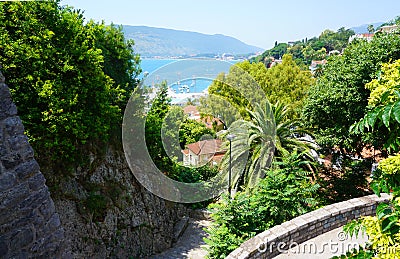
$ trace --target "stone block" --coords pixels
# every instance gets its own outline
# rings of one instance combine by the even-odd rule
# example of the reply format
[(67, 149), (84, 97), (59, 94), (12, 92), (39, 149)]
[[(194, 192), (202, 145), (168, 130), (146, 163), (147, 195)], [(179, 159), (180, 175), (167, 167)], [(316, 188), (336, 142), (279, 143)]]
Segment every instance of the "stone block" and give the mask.
[(47, 234), (55, 232), (60, 226), (61, 224), (60, 220), (57, 214), (52, 214), (54, 215), (50, 218), (45, 227), (45, 233)]
[(16, 185), (17, 183), (17, 181), (15, 175), (9, 172), (4, 172), (0, 174), (0, 190), (5, 191), (10, 189)]
[(7, 244), (6, 240), (4, 240), (4, 237), (3, 239), (1, 235), (0, 238), (0, 258), (5, 258), (5, 257), (8, 253), (9, 252), (9, 248)]
[(20, 164), (15, 167), (13, 173), (17, 176), (20, 181), (24, 180), (24, 179), (29, 177), (36, 172), (39, 172), (39, 168), (40, 169), (38, 164), (35, 159), (31, 159)]
[(278, 238), (280, 238), (288, 234), (286, 228), (285, 228), (280, 225), (276, 226), (270, 229), (271, 232)]
[(243, 251), (243, 248), (240, 247), (236, 249), (227, 256), (226, 259), (234, 259), (238, 258)]
[(187, 227), (189, 222), (189, 217), (183, 217), (181, 220), (176, 223), (174, 227), (174, 231), (173, 242), (176, 242), (182, 234), (183, 234)]
[(296, 231), (297, 231), (298, 227), (298, 226), (291, 221), (286, 221), (288, 222), (284, 222), (281, 226), (285, 228), (289, 235)]
[(10, 250), (14, 251), (18, 251), (24, 248), (33, 243), (34, 237), (34, 233), (32, 229), (30, 228), (24, 228), (15, 231), (16, 233), (11, 237), (10, 244)]
[(12, 116), (14, 117), (9, 117), (7, 118), (2, 121), (4, 133), (3, 134), (6, 138), (20, 135), (24, 135), (24, 128), (21, 119), (17, 116)]
[(0, 203), (3, 207), (11, 209), (15, 207), (16, 205), (29, 196), (29, 187), (27, 183), (25, 182), (19, 183), (21, 184), (16, 185), (11, 189), (7, 191), (1, 191), (0, 194)]
[(45, 200), (40, 206), (38, 209), (44, 220), (48, 220), (55, 212), (55, 208), (54, 204), (52, 200)]
[(15, 153), (10, 153), (0, 157), (0, 160), (6, 170), (12, 169), (20, 163), (24, 161), (23, 160), (19, 154), (14, 152)]
[(20, 208), (31, 207), (32, 209), (38, 207), (46, 200), (50, 198), (50, 196), (47, 187), (43, 186), (42, 187), (41, 189), (37, 191), (32, 193), (17, 206)]
[(45, 179), (43, 175), (39, 172), (37, 172), (37, 173), (28, 179), (28, 181), (29, 187), (31, 191), (37, 191), (45, 185)]
[[(56, 251), (44, 246), (40, 254), (49, 256), (38, 256), (38, 254), (33, 254), (32, 246), (35, 239), (39, 240), (43, 237), (47, 237), (52, 236), (52, 233), (62, 230), (58, 216), (54, 212), (54, 206), (48, 192), (43, 175), (39, 171), (39, 166), (33, 158), (34, 154), (32, 147), (29, 144), (27, 136), (24, 135), (24, 128), (21, 120), (17, 115), (17, 109), (11, 98), (10, 92), (8, 88), (4, 83), (4, 76), (0, 73), (0, 94), (1, 98), (0, 107), (0, 258), (55, 258)], [(46, 245), (57, 247), (63, 240), (63, 235), (59, 235), (57, 240), (47, 240)], [(51, 210), (53, 216), (49, 216)], [(49, 206), (48, 210), (44, 206)], [(42, 215), (48, 216), (47, 217), (43, 218)], [(40, 211), (36, 208), (41, 207)], [(45, 222), (47, 229), (46, 233)]]

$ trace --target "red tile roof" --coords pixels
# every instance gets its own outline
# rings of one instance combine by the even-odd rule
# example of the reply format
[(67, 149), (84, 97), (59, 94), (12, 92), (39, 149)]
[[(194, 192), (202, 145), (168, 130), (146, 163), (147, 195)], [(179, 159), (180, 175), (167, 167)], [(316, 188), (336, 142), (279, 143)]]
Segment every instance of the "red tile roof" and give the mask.
[(217, 154), (212, 157), (212, 161), (215, 161), (216, 163), (220, 163), (222, 159), (224, 156), (224, 154)]
[(197, 155), (210, 154), (214, 154), (220, 152), (222, 152), (221, 147), (222, 141), (218, 139), (213, 139), (211, 140), (205, 140), (194, 143), (187, 145), (187, 149), (192, 151), (193, 153)]
[(190, 105), (183, 108), (185, 114), (188, 114), (192, 116), (200, 116), (200, 114), (196, 106)]

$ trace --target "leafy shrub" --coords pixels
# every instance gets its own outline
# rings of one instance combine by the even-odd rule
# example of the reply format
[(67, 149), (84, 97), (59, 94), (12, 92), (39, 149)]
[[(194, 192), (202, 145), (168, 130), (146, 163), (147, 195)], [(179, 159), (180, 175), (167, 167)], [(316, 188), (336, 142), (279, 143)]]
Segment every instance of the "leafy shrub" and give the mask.
[(188, 183), (194, 183), (202, 181), (207, 181), (218, 174), (218, 168), (216, 167), (211, 167), (207, 165), (200, 167), (194, 168), (196, 167), (186, 167), (177, 165), (174, 170), (170, 173), (167, 175), (171, 178), (177, 181)]
[(224, 258), (244, 241), (267, 229), (310, 211), (314, 209), (317, 201), (313, 198), (320, 185), (311, 183), (308, 176), (309, 172), (305, 171), (303, 167), (304, 161), (299, 161), (299, 154), (294, 154), (287, 158), (282, 158), (283, 162), (275, 163), (275, 167), (266, 171), (266, 175), (252, 191), (246, 192), (238, 192), (233, 199), (223, 196), (219, 202), (209, 205), (212, 211), (213, 225), (206, 231), (211, 235), (205, 240), (209, 247), (208, 258)]
[(134, 55), (131, 42), (125, 42), (121, 29), (92, 22), (86, 23), (81, 13), (68, 7), (59, 6), (59, 1), (9, 1), (0, 3), (0, 57), (2, 69), (25, 127), (31, 143), (37, 152), (37, 157), (42, 165), (48, 165), (65, 173), (67, 165), (81, 163), (88, 158), (82, 154), (89, 148), (93, 149), (108, 140), (113, 129), (121, 125), (122, 111), (133, 88), (137, 83), (135, 77), (140, 70), (138, 66), (138, 56)]
[(361, 249), (359, 253), (354, 253), (346, 258), (365, 258), (361, 256), (365, 253), (369, 255), (373, 255), (373, 258), (400, 258), (400, 250), (398, 246), (400, 242), (400, 172), (398, 171), (398, 167), (400, 159), (400, 155), (396, 155), (388, 158), (382, 161), (373, 177), (373, 181), (371, 183), (371, 187), (375, 193), (379, 196), (381, 192), (392, 193), (392, 198), (388, 204), (382, 203), (377, 206), (376, 212), (376, 216), (369, 216), (363, 217), (357, 221), (353, 221), (346, 225), (344, 229), (351, 235), (357, 235), (361, 229), (368, 235), (369, 239), (365, 248)]
[(106, 197), (100, 194), (98, 194), (94, 192), (90, 192), (87, 198), (86, 199), (82, 201), (83, 205), (83, 211), (84, 211), (91, 215), (91, 219), (94, 221), (103, 221), (104, 219), (107, 207), (107, 201)]

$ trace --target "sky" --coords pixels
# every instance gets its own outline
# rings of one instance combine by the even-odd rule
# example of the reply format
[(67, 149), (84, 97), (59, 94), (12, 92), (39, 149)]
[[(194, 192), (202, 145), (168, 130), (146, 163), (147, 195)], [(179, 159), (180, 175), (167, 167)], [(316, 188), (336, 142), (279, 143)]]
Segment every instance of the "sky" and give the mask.
[(117, 0), (110, 1), (104, 0), (62, 0), (60, 4), (72, 6), (83, 11), (85, 18), (100, 21), (104, 20), (108, 24), (141, 25), (198, 32), (208, 34), (222, 34), (234, 37), (248, 44), (267, 49), (273, 47), (275, 41), (284, 42), (299, 40), (306, 37), (310, 38), (319, 35), (324, 29), (336, 30), (342, 27), (348, 28), (378, 22), (385, 22), (394, 18), (400, 14), (400, 0), (336, 0), (332, 1), (314, 0), (199, 0)]

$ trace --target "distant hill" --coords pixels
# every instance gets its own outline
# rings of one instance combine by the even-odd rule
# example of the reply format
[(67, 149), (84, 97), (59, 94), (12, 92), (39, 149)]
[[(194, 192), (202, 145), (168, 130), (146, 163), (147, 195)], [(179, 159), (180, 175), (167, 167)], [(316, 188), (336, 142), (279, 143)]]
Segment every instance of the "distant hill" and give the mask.
[(227, 53), (235, 55), (242, 54), (252, 54), (262, 51), (263, 49), (254, 46), (248, 45), (235, 38), (220, 34), (210, 35), (194, 32), (168, 29), (143, 26), (133, 26), (123, 25), (123, 30), (126, 38), (135, 40), (135, 51), (143, 57), (150, 57), (159, 56), (163, 57), (180, 56), (186, 57), (196, 55), (211, 55)]
[[(367, 33), (368, 33), (368, 26), (371, 24), (365, 24), (355, 27), (349, 29), (353, 30), (356, 34)], [(372, 23), (372, 26), (373, 24), (375, 30), (380, 26), (385, 23), (383, 22), (378, 22), (376, 23)]]

